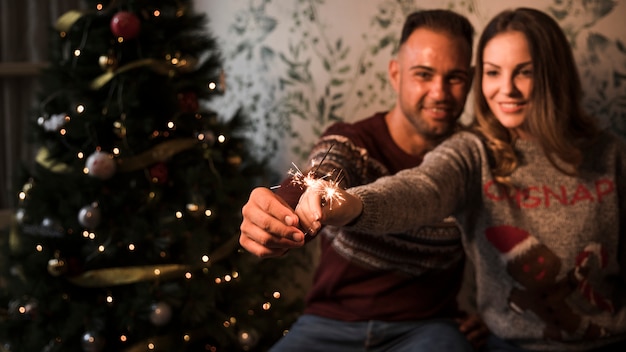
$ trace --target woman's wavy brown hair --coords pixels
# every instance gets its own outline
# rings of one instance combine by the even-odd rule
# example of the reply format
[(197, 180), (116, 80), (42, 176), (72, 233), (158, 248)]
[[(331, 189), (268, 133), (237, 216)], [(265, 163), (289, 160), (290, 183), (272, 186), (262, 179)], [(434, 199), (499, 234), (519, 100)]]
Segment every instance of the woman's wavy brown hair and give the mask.
[[(528, 42), (533, 68), (533, 86), (524, 127), (538, 142), (551, 163), (564, 174), (575, 174), (583, 158), (582, 148), (596, 137), (599, 129), (596, 120), (585, 113), (581, 105), (582, 95), (582, 87), (570, 45), (558, 23), (548, 15), (538, 10), (527, 8), (518, 8), (501, 12), (489, 22), (479, 39), (478, 45), (474, 83), (474, 92), (476, 116), (472, 126), (486, 141), (488, 147), (492, 153), (492, 169), (498, 182), (508, 184), (510, 175), (518, 165), (518, 159), (513, 149), (513, 144), (516, 137), (508, 129), (501, 125), (489, 108), (482, 91), (483, 61), (484, 49), (488, 42), (497, 35), (509, 31), (518, 31), (524, 34)], [(567, 165), (556, 163), (559, 159)]]

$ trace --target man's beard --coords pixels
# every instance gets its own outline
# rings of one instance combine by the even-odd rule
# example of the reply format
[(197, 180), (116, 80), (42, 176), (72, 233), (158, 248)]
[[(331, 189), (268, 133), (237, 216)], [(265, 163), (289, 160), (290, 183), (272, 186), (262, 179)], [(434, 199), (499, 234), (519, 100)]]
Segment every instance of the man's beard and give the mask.
[(432, 127), (424, 120), (420, 114), (418, 114), (411, 117), (410, 121), (418, 133), (428, 140), (435, 142), (439, 142), (447, 138), (454, 132), (455, 128), (455, 124), (451, 123), (444, 127)]

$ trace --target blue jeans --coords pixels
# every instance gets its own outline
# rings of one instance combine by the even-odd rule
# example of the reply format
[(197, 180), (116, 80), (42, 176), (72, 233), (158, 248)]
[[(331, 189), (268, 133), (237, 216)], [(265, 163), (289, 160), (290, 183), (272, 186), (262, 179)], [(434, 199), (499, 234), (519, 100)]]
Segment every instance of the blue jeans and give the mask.
[[(523, 349), (515, 346), (493, 335), (490, 335), (487, 342), (486, 347), (480, 351), (489, 352), (529, 352), (529, 350)], [(599, 348), (587, 351), (588, 352), (611, 352), (626, 351), (626, 339), (625, 341), (617, 342), (604, 347)]]
[(401, 322), (367, 321), (359, 322), (347, 322), (335, 320), (313, 315), (302, 315), (293, 325), (287, 334), (270, 349), (271, 352), (370, 352), (378, 351), (385, 352), (444, 352), (451, 351), (472, 352), (473, 348), (452, 320), (432, 320)]
[(527, 350), (517, 347), (499, 338), (492, 334), (490, 334), (487, 340), (486, 347), (485, 345), (484, 351), (489, 352), (526, 352)]

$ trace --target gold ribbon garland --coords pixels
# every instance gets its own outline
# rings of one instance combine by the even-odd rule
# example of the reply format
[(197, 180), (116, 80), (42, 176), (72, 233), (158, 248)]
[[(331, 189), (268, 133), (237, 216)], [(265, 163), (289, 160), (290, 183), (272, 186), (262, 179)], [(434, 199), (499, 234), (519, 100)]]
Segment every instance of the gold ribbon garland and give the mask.
[(151, 58), (138, 60), (127, 64), (115, 70), (110, 70), (95, 78), (90, 84), (90, 88), (96, 90), (101, 88), (104, 86), (117, 75), (136, 68), (144, 67), (148, 67), (158, 74), (171, 76), (179, 72), (191, 72), (197, 68), (198, 60), (195, 58), (188, 57), (190, 58), (179, 59), (174, 62), (173, 60), (158, 60)]
[[(198, 139), (188, 138), (186, 139), (179, 139), (166, 141), (158, 145), (135, 156), (124, 158), (117, 158), (117, 172), (127, 172), (134, 171), (146, 168), (155, 163), (167, 161), (174, 155), (182, 151), (189, 149), (198, 144)], [(67, 164), (55, 162), (49, 158), (49, 152), (47, 148), (41, 147), (38, 152), (35, 159), (41, 166), (53, 172), (60, 173), (71, 172), (71, 167)]]
[(117, 75), (130, 70), (141, 67), (148, 67), (160, 74), (169, 75), (186, 66), (180, 65), (175, 65), (165, 60), (158, 60), (150, 58), (135, 61), (127, 64), (115, 70), (110, 70), (95, 78), (90, 84), (90, 88), (96, 90), (101, 88)]
[(187, 272), (202, 269), (210, 266), (210, 265), (225, 258), (237, 248), (238, 244), (238, 236), (234, 236), (229, 240), (223, 244), (209, 255), (210, 262), (205, 264), (193, 265), (172, 264), (162, 265), (153, 265), (129, 267), (100, 269), (88, 271), (79, 275), (67, 278), (70, 282), (78, 286), (91, 288), (115, 286), (159, 279), (167, 279), (181, 277)]
[(50, 159), (49, 150), (44, 147), (40, 147), (35, 158), (36, 162), (45, 168), (53, 172), (57, 173), (61, 173), (70, 172), (71, 168), (67, 164), (63, 163), (56, 162)]
[(84, 13), (77, 10), (70, 10), (58, 18), (55, 25), (55, 29), (60, 32), (66, 32), (70, 30), (74, 23), (80, 19), (84, 14)]
[(102, 87), (118, 74), (137, 68), (144, 66), (148, 66), (152, 65), (155, 61), (154, 59), (148, 59), (144, 59), (135, 61), (125, 65), (121, 67), (116, 70), (110, 70), (99, 76), (94, 79), (90, 84), (90, 88), (96, 90)]
[(178, 139), (166, 141), (156, 146), (135, 156), (126, 158), (119, 158), (117, 161), (117, 172), (126, 172), (138, 170), (146, 168), (155, 163), (166, 161), (176, 154), (192, 147), (198, 144), (198, 140), (189, 138), (190, 139)]
[(114, 286), (152, 280), (161, 278), (166, 280), (180, 275), (196, 268), (188, 265), (172, 264), (168, 265), (142, 266), (131, 267), (113, 268), (95, 270), (89, 271), (73, 277), (69, 277), (68, 281), (78, 286), (92, 288)]

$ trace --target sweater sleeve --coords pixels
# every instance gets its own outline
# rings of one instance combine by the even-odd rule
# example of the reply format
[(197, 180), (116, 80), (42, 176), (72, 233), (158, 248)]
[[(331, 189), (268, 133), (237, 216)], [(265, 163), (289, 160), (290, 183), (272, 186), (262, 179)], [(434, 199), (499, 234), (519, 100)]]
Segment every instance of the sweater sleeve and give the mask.
[(460, 132), (441, 144), (425, 156), (424, 161), (420, 166), (402, 171), (393, 176), (384, 177), (368, 185), (352, 188), (347, 191), (361, 198), (363, 205), (363, 212), (350, 226), (351, 230), (377, 234), (400, 232), (438, 222), (451, 214), (457, 214), (471, 203), (473, 199), (480, 202), (481, 168), (488, 168), (486, 153), (482, 143), (476, 135), (468, 132)]

